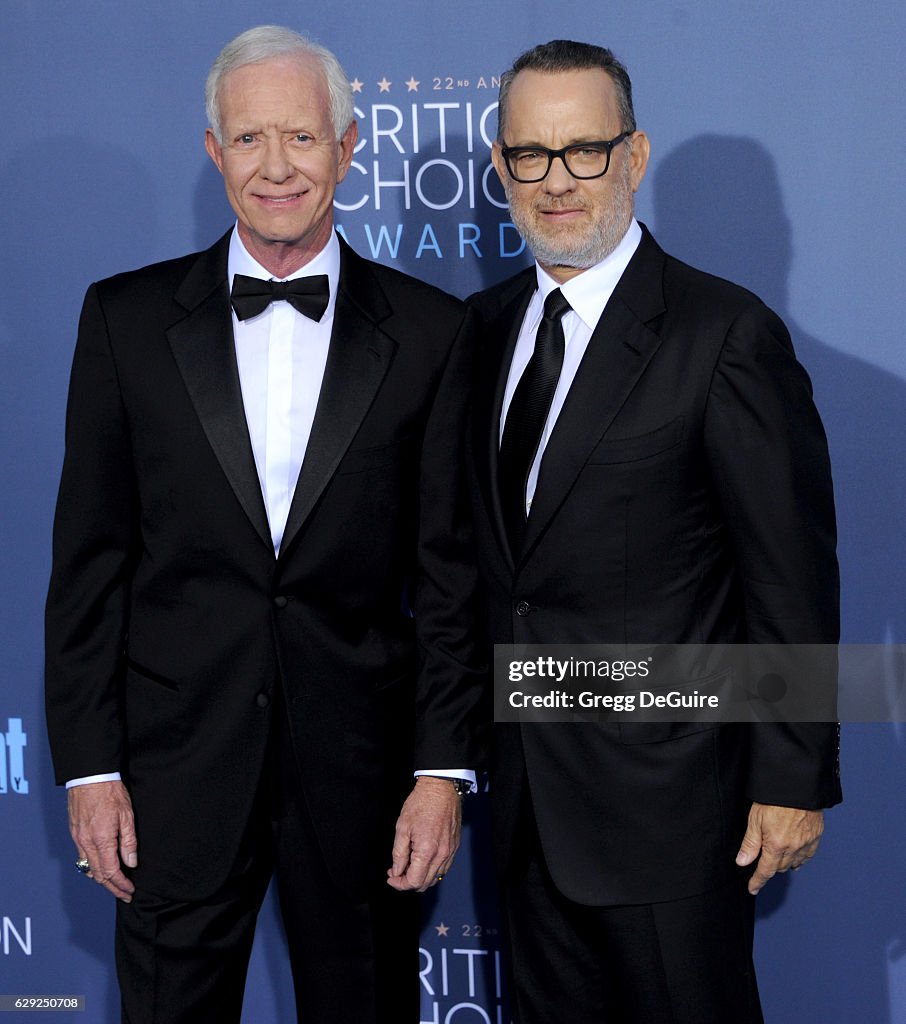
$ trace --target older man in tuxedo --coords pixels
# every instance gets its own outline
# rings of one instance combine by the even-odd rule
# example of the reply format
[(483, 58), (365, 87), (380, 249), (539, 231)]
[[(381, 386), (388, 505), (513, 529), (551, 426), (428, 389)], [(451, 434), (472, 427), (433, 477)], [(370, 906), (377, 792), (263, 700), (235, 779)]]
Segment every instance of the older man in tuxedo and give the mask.
[(333, 228), (333, 193), (349, 167), (357, 135), (349, 82), (333, 54), (288, 30), (264, 25), (226, 45), (208, 76), (206, 150), (223, 175), (238, 224), (209, 250), (98, 282), (86, 296), (72, 373), (65, 458), (55, 524), (53, 572), (47, 609), (47, 715), (57, 779), (66, 785), (79, 869), (117, 896), (116, 950), (125, 1021), (163, 1024), (238, 1021), (256, 914), (272, 873), (277, 876), (301, 1021), (413, 1021), (417, 1012), (417, 901), (403, 890), (425, 890), (449, 869), (458, 843), (460, 794), (480, 756), (471, 723), (482, 682), (471, 619), (474, 579), (463, 473), (464, 404), (472, 343), (470, 316), (459, 302), (396, 272), (364, 261), (339, 240)]
[[(561, 39), (529, 50), (502, 78), (494, 164), (507, 193), (513, 220), (536, 258), (535, 266), (470, 300), (484, 321), (472, 436), (478, 550), (487, 591), (491, 636), (501, 644), (835, 643), (838, 630), (838, 582), (832, 488), (824, 433), (784, 324), (754, 295), (668, 257), (633, 216), (633, 197), (645, 174), (650, 142), (635, 124), (629, 75), (609, 50)], [(512, 951), (516, 1019), (522, 1024), (564, 1021), (640, 1024), (749, 1024), (762, 1020), (752, 963), (753, 896), (776, 872), (799, 868), (814, 854), (822, 828), (822, 809), (839, 801), (836, 725), (718, 725), (702, 722), (499, 725), (494, 760), (495, 838)]]

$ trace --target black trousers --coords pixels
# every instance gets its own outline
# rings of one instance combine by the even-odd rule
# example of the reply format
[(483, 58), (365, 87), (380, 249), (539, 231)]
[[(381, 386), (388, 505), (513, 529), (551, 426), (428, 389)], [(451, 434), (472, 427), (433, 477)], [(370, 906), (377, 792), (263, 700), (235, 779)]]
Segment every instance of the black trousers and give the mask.
[(657, 904), (593, 907), (573, 903), (559, 892), (546, 868), (529, 800), (520, 814), (518, 853), (501, 884), (509, 942), (513, 1017), (516, 1024), (550, 1024), (555, 1021), (573, 1021), (585, 1024), (763, 1024), (752, 959), (754, 903), (742, 874), (723, 886), (693, 897)]
[[(239, 1024), (256, 918), (272, 875), (276, 876), (294, 983), (298, 1023), (303, 1024), (397, 1024), (418, 1019), (418, 954), (419, 900), (412, 894), (396, 892), (377, 880), (368, 902), (356, 903), (332, 881), (298, 785), (283, 721), (275, 725), (274, 752), (261, 787), (255, 821), (248, 823), (240, 868), (226, 887), (202, 902), (180, 903), (137, 890), (131, 904), (117, 903), (116, 955), (125, 1024)], [(392, 854), (388, 844), (387, 867)]]

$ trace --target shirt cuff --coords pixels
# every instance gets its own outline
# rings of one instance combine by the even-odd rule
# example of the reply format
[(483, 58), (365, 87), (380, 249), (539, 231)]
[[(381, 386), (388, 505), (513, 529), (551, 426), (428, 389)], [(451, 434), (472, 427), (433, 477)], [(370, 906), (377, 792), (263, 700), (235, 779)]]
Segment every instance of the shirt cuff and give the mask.
[(93, 775), (70, 780), (66, 782), (65, 787), (67, 790), (78, 786), (111, 781), (121, 781), (121, 775), (118, 771), (113, 773)]
[(413, 772), (416, 777), (424, 775), (441, 778), (463, 780), (470, 784), (472, 793), (477, 792), (477, 775), (474, 770), (458, 769), (448, 769), (436, 770), (432, 769), (430, 770), (421, 770)]

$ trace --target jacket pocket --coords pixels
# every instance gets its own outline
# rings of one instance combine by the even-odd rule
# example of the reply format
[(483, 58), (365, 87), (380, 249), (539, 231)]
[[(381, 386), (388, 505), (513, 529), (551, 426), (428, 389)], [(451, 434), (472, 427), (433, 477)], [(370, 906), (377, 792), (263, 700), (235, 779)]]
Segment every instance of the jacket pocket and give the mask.
[(177, 692), (180, 690), (180, 685), (176, 682), (153, 671), (139, 664), (132, 659), (127, 657), (126, 662), (129, 669), (136, 675), (165, 688)]
[(716, 729), (720, 727), (720, 723), (708, 722), (639, 722), (637, 723), (618, 723), (620, 742), (626, 745), (644, 744), (668, 742), (699, 733)]
[(596, 447), (588, 460), (591, 465), (605, 465), (638, 461), (649, 458), (676, 447), (682, 439), (684, 430), (684, 417), (680, 416), (658, 428), (644, 434), (623, 438), (604, 439)]

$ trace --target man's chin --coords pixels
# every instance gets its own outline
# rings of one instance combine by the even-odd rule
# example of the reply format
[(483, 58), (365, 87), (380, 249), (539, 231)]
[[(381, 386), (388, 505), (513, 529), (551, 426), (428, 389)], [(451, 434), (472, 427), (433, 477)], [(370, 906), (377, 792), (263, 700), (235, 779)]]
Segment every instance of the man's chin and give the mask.
[(590, 245), (583, 247), (578, 247), (574, 244), (568, 247), (551, 243), (545, 240), (538, 239), (534, 245), (527, 239), (527, 244), (536, 260), (544, 266), (548, 266), (584, 270), (593, 266), (603, 258), (599, 245)]

